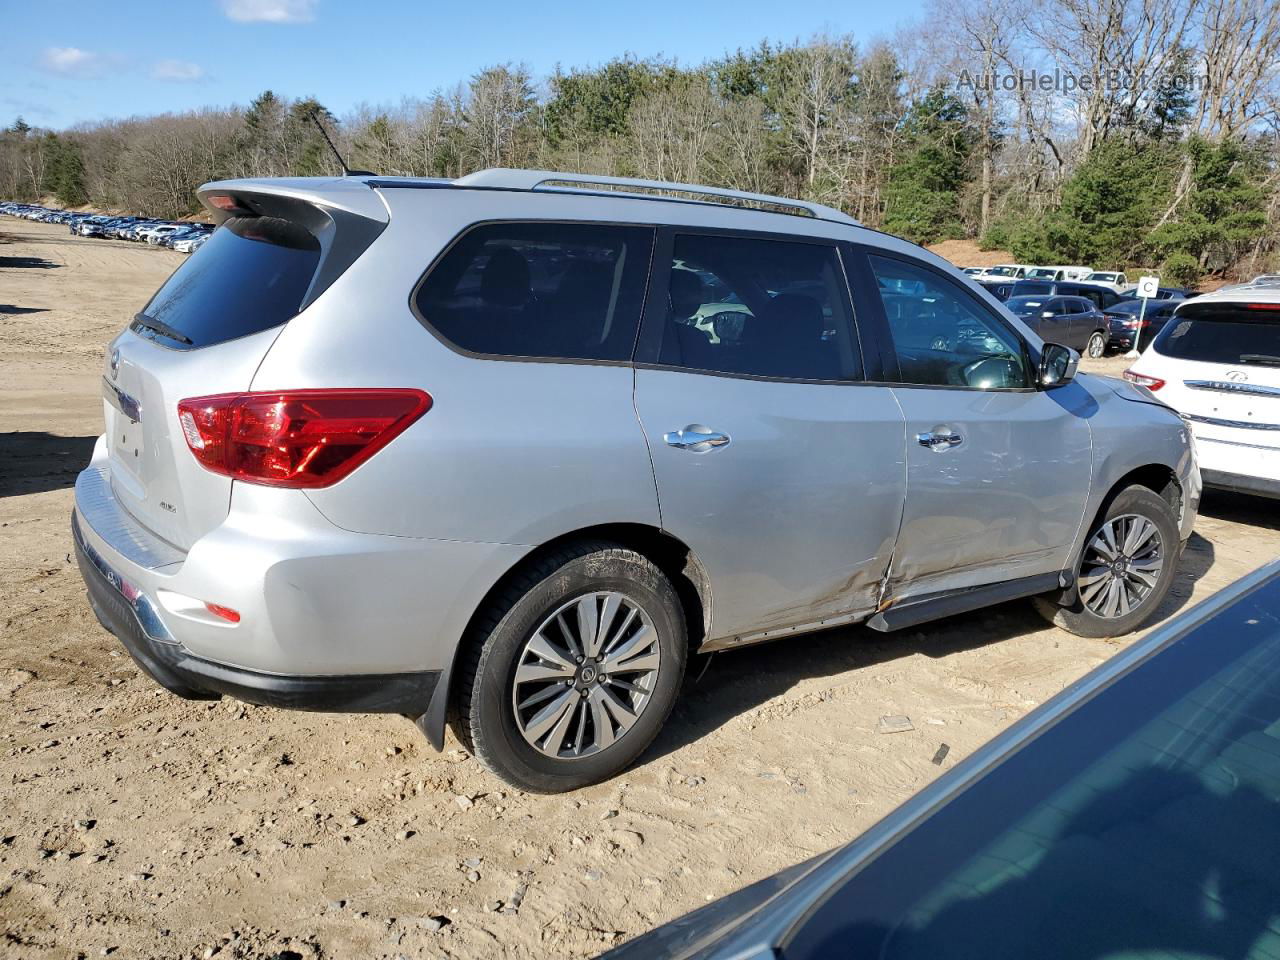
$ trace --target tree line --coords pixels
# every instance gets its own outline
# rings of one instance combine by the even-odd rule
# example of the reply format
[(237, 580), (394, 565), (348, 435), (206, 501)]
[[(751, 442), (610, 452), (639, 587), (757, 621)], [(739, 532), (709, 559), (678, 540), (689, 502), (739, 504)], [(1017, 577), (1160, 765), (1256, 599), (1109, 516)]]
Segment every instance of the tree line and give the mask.
[(453, 177), (491, 166), (528, 167), (708, 184), (817, 200), (843, 209), (864, 223), (921, 243), (973, 237), (986, 249), (1007, 249), (1021, 262), (1155, 267), (1170, 282), (1190, 282), (1207, 273), (1244, 274), (1277, 268), (1280, 243), (1280, 4), (1267, 0), (933, 0), (922, 20), (885, 39), (824, 35), (787, 43), (768, 41), (693, 66), (628, 56), (535, 79), (526, 66), (509, 63), (488, 67), (454, 88), (335, 115), (314, 99), (264, 92), (248, 105), (107, 121), (56, 131), (33, 128), (20, 119), (0, 134), (0, 196), (29, 200), (51, 195), (63, 203), (174, 217), (193, 212), (195, 186), (219, 178), (334, 174), (340, 171), (311, 118), (317, 116), (352, 166), (390, 175)]

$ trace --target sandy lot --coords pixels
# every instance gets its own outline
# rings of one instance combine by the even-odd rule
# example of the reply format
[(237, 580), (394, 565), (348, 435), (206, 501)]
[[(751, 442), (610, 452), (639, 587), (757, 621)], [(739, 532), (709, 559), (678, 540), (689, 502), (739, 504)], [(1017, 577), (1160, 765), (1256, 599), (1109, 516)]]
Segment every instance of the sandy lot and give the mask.
[[(89, 612), (70, 552), (71, 485), (100, 428), (98, 381), (103, 347), (182, 258), (178, 254), (123, 242), (69, 237), (65, 228), (0, 218), (0, 906), (0, 957), (533, 957), (590, 955), (809, 855), (848, 840), (1012, 722), (1125, 645), (1080, 639), (1050, 628), (1022, 602), (894, 636), (847, 628), (717, 657), (688, 689), (667, 729), (639, 766), (614, 782), (561, 798), (518, 795), (486, 776), (452, 741), (436, 755), (408, 721), (396, 717), (328, 716), (176, 700), (143, 676)], [(1243, 497), (1209, 496), (1161, 620), (1280, 553), (1275, 505)], [(891, 713), (910, 716), (912, 732), (879, 735), (876, 720)], [(930, 762), (943, 743), (951, 749), (940, 766)]]

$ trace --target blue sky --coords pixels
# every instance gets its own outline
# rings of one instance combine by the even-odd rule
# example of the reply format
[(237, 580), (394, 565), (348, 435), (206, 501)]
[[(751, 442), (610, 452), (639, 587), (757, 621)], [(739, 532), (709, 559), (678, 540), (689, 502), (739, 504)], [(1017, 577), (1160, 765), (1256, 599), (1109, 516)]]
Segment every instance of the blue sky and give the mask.
[(289, 96), (313, 95), (340, 116), (359, 103), (395, 103), (404, 95), (423, 96), (464, 79), (486, 65), (509, 61), (527, 63), (539, 79), (555, 68), (596, 64), (629, 51), (643, 57), (660, 54), (693, 64), (765, 38), (792, 39), (823, 31), (853, 34), (862, 41), (888, 35), (920, 11), (924, 0), (902, 0), (893, 4), (828, 0), (647, 0), (632, 4), (607, 0), (546, 4), (500, 0), (428, 4), (399, 0), (364, 3), (327, 0), (0, 0), (0, 126), (21, 114), (32, 125), (61, 129), (84, 121), (247, 102), (265, 88)]

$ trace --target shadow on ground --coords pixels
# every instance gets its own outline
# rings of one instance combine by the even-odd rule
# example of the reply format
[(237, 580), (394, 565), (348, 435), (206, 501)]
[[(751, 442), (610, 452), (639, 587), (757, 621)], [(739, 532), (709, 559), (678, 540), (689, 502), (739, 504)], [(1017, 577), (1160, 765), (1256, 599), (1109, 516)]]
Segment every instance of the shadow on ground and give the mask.
[[(790, 638), (713, 656), (709, 665), (706, 657), (693, 657), (689, 666), (690, 676), (670, 718), (647, 755), (647, 759), (658, 758), (704, 737), (728, 721), (788, 691), (804, 680), (835, 676), (918, 654), (938, 658), (998, 643), (1046, 629), (1047, 624), (1028, 600), (1019, 600), (884, 635), (863, 626), (838, 628)], [(1198, 534), (1193, 534), (1178, 564), (1175, 581), (1152, 622), (1157, 625), (1180, 611), (1189, 602), (1194, 584), (1207, 574), (1214, 562), (1214, 544)]]
[(1246, 494), (1214, 489), (1206, 489), (1203, 494), (1199, 512), (1203, 515), (1230, 522), (1260, 527), (1270, 530), (1280, 530), (1280, 500)]
[(7, 256), (0, 258), (0, 269), (9, 268), (33, 268), (44, 269), (55, 268), (62, 265), (44, 258), (24, 256)]
[(0, 315), (22, 315), (43, 312), (47, 312), (47, 308), (39, 308), (23, 307), (7, 304), (0, 304)]
[(0, 433), (0, 498), (63, 489), (74, 485), (77, 474), (89, 463), (97, 437), (87, 436), (61, 436), (43, 432)]
[(694, 657), (689, 664), (690, 676), (671, 716), (645, 759), (658, 758), (704, 737), (728, 721), (780, 695), (805, 680), (839, 675), (918, 654), (938, 658), (996, 643), (1047, 628), (1047, 624), (1026, 601), (1016, 601), (895, 633), (883, 634), (861, 626), (839, 628), (794, 637), (713, 656), (709, 665), (705, 657)]

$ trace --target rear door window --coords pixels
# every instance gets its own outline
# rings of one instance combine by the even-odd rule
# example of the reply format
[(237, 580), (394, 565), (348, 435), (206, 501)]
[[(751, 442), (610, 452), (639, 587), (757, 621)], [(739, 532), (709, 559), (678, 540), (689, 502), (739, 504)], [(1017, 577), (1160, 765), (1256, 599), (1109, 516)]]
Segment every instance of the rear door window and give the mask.
[(674, 238), (659, 363), (697, 370), (790, 379), (819, 380), (861, 379), (861, 355), (852, 339), (847, 287), (839, 257), (834, 246), (804, 242), (719, 235), (678, 235)]
[(320, 247), (315, 237), (297, 223), (272, 217), (231, 218), (213, 232), (208, 241), (171, 275), (134, 322), (134, 331), (181, 347), (202, 347), (250, 335), (285, 323), (297, 314), (314, 277), (320, 258)]
[(457, 240), (423, 280), (414, 298), (419, 317), (441, 337), (463, 351), (491, 356), (609, 361), (625, 361), (631, 358), (643, 304), (654, 234), (653, 228), (622, 225), (537, 222), (485, 224), (472, 229)]

